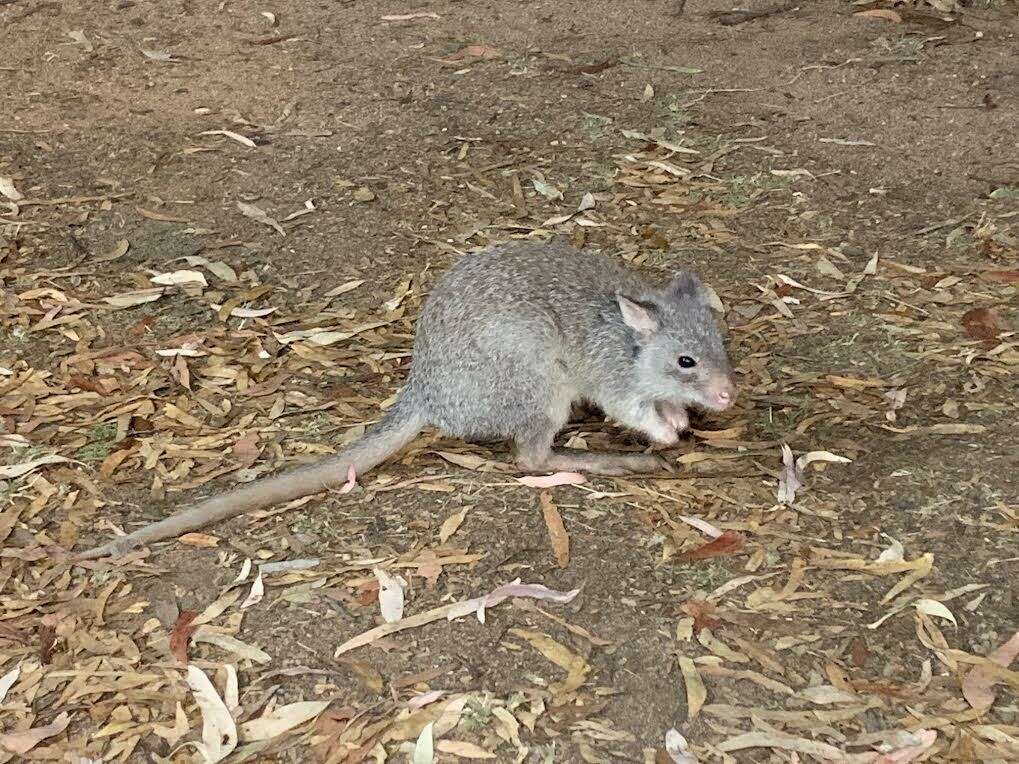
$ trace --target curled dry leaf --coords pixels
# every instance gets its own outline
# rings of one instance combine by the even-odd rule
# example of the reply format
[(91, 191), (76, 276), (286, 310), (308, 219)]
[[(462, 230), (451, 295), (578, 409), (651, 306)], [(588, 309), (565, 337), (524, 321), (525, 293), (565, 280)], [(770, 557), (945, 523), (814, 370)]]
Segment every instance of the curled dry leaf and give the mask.
[(255, 579), (247, 596), (240, 606), (242, 610), (253, 606), (263, 600), (264, 594), (263, 569), (260, 567)]
[(673, 728), (668, 731), (665, 736), (665, 750), (673, 764), (698, 764), (699, 760), (689, 749), (689, 744), (685, 737)]
[(238, 734), (235, 722), (228, 708), (205, 673), (194, 665), (188, 667), (187, 680), (201, 712), (203, 722), (202, 743), (194, 743), (197, 750), (203, 755), (205, 764), (215, 764), (230, 754), (236, 747), (238, 740)]
[(21, 201), (24, 197), (17, 189), (12, 178), (7, 176), (0, 176), (0, 194), (14, 202)]
[(802, 486), (802, 476), (794, 461), (793, 454), (788, 445), (782, 444), (781, 448), (783, 468), (780, 474), (777, 495), (778, 501), (783, 504), (790, 505), (794, 502), (796, 493)]
[(195, 610), (185, 610), (179, 614), (171, 630), (169, 638), (169, 651), (182, 664), (188, 664), (187, 648), (190, 638), (196, 627), (193, 623), (198, 614)]
[(379, 592), (378, 597), (382, 618), (387, 623), (393, 623), (403, 619), (404, 603), (404, 594), (407, 583), (402, 577), (393, 575), (381, 567), (373, 567), (373, 572), (379, 583)]
[(347, 481), (336, 491), (340, 494), (346, 494), (352, 491), (356, 485), (356, 480), (357, 476), (354, 464), (349, 464), (347, 472)]
[(257, 144), (249, 138), (233, 131), (222, 129), (224, 130), (215, 130), (203, 131), (200, 135), (221, 135), (237, 142), (249, 148), (257, 148)]
[(958, 626), (956, 619), (949, 609), (942, 603), (936, 600), (926, 598), (922, 598), (914, 603), (917, 610), (928, 615), (939, 617), (949, 621), (954, 625)]

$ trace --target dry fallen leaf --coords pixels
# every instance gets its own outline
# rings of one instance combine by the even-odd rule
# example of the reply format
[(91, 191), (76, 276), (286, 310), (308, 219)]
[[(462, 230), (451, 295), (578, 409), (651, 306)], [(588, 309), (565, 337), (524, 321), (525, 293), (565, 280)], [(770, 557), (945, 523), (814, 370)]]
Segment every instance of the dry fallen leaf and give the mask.
[(974, 308), (964, 313), (961, 319), (961, 323), (969, 337), (976, 340), (992, 340), (1005, 330), (1001, 325), (1000, 320), (995, 312), (989, 308)]
[(539, 497), (544, 519), (548, 530), (554, 555), (560, 568), (566, 568), (569, 563), (570, 554), (569, 545), (569, 537), (565, 529), (560, 513), (548, 493), (542, 492)]
[(334, 658), (375, 641), (390, 634), (424, 625), (444, 618), (451, 620), (475, 613), (481, 618), (485, 609), (496, 606), (511, 597), (526, 597), (564, 603), (570, 602), (580, 593), (579, 589), (563, 592), (556, 591), (539, 584), (521, 584), (518, 580), (513, 583), (501, 586), (483, 596), (444, 605), (425, 612), (403, 618), (398, 622), (383, 624), (348, 640), (335, 649)]
[(187, 680), (201, 712), (203, 723), (202, 742), (193, 744), (202, 755), (206, 764), (215, 764), (230, 754), (237, 745), (238, 737), (236, 725), (228, 708), (205, 673), (194, 665), (188, 667)]
[(357, 477), (355, 467), (352, 463), (348, 467), (346, 482), (337, 490), (337, 493), (341, 494), (346, 494), (352, 491), (356, 485), (356, 481)]
[(6, 176), (0, 176), (0, 194), (15, 202), (19, 201), (25, 197), (16, 189), (13, 178)]
[(783, 464), (783, 468), (779, 478), (777, 498), (780, 503), (790, 505), (794, 502), (797, 492), (802, 486), (802, 475), (795, 464), (792, 452), (788, 445), (782, 444), (781, 449)]
[(329, 705), (330, 701), (303, 701), (280, 706), (267, 714), (241, 724), (238, 730), (239, 741), (246, 742), (272, 739), (315, 718)]
[[(962, 681), (962, 693), (968, 704), (975, 709), (989, 709), (997, 696), (991, 687), (999, 680), (985, 667), (977, 665), (966, 674)], [(993, 663), (1007, 669), (1019, 653), (1019, 630), (1010, 639), (987, 655), (987, 659)]]
[(242, 610), (253, 606), (257, 604), (263, 599), (264, 594), (263, 568), (261, 566), (258, 571), (247, 596), (240, 606)]
[(417, 19), (432, 19), (436, 20), (441, 19), (439, 15), (433, 12), (425, 12), (413, 12), (404, 14), (390, 15), (385, 15), (381, 17), (381, 20), (386, 21), (401, 21)]
[(224, 130), (213, 130), (203, 131), (200, 135), (221, 135), (250, 148), (257, 148), (257, 144), (249, 138), (233, 131), (222, 129)]
[(915, 609), (928, 615), (939, 617), (949, 621), (954, 625), (958, 626), (956, 619), (949, 609), (942, 603), (936, 600), (926, 598), (922, 598), (914, 603)]
[(151, 283), (164, 286), (177, 285), (199, 284), (204, 287), (209, 285), (203, 273), (199, 271), (189, 270), (177, 270), (177, 271), (162, 273), (150, 278)]
[(887, 21), (894, 23), (901, 23), (903, 19), (900, 14), (890, 9), (879, 8), (855, 12), (854, 16), (877, 19)]
[(991, 282), (1002, 283), (1015, 283), (1019, 282), (1019, 269), (1013, 270), (994, 270), (986, 271), (981, 274), (981, 279)]
[(674, 728), (667, 731), (665, 738), (665, 750), (673, 764), (700, 764), (697, 756), (692, 753), (689, 748), (689, 744), (685, 737)]
[(553, 474), (545, 476), (526, 476), (518, 477), (517, 481), (528, 487), (541, 489), (564, 485), (576, 485), (585, 483), (586, 479), (583, 475), (573, 472), (558, 472)]
[(270, 217), (265, 211), (255, 205), (238, 200), (236, 203), (237, 209), (245, 216), (257, 222), (270, 227), (277, 231), (282, 236), (286, 236), (286, 232), (275, 218)]
[(440, 527), (439, 536), (440, 543), (444, 544), (460, 527), (463, 522), (470, 507), (465, 507), (459, 512), (452, 515), (445, 520)]
[(434, 760), (434, 730), (435, 722), (428, 722), (421, 731), (415, 743), (412, 757), (411, 764), (433, 764)]
[(242, 659), (246, 659), (259, 664), (266, 664), (271, 662), (271, 656), (260, 649), (229, 635), (211, 631), (204, 625), (195, 630), (192, 636), (192, 641), (196, 643), (201, 642), (211, 644), (233, 654)]
[(404, 603), (404, 592), (407, 584), (402, 577), (391, 574), (382, 568), (377, 566), (373, 568), (373, 572), (379, 583), (379, 590), (378, 599), (383, 620), (387, 623), (393, 623), (403, 619)]
[(561, 682), (552, 683), (549, 688), (555, 695), (560, 696), (576, 691), (586, 680), (587, 676), (591, 670), (591, 666), (580, 656), (572, 652), (560, 643), (543, 633), (517, 628), (510, 628), (509, 633), (527, 641), (536, 650), (546, 658), (567, 671), (567, 677)]
[(706, 689), (702, 679), (693, 661), (688, 657), (682, 656), (678, 659), (686, 690), (688, 713), (688, 719), (693, 719), (698, 715), (706, 699)]
[(190, 546), (204, 548), (212, 548), (218, 546), (219, 542), (219, 538), (208, 534), (195, 532), (186, 533), (178, 537), (178, 542), (185, 545)]
[(0, 466), (0, 479), (11, 479), (20, 477), (32, 472), (42, 466), (58, 463), (72, 462), (68, 458), (53, 454), (51, 454), (17, 464)]
[(21, 673), (21, 663), (18, 664), (0, 678), (0, 702), (2, 704), (12, 686), (18, 681)]
[(691, 561), (736, 554), (744, 547), (744, 537), (737, 532), (728, 530), (713, 540), (701, 546), (678, 555), (677, 560), (682, 561)]
[(61, 712), (51, 724), (18, 732), (13, 732), (0, 735), (0, 747), (12, 753), (24, 755), (45, 739), (61, 734), (69, 726), (70, 718), (67, 712)]
[(188, 664), (187, 649), (191, 635), (196, 628), (193, 623), (198, 614), (195, 610), (185, 610), (179, 614), (171, 630), (169, 638), (169, 651), (182, 664)]
[(437, 751), (455, 756), (461, 758), (472, 760), (486, 760), (497, 759), (496, 755), (471, 742), (444, 739), (437, 741), (435, 747)]

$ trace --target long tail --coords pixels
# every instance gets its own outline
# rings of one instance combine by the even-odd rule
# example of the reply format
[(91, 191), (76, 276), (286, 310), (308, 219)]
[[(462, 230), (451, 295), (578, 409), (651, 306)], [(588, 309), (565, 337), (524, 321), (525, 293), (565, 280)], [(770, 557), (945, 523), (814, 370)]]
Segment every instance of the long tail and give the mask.
[(411, 442), (421, 431), (425, 423), (411, 403), (401, 396), (379, 422), (365, 432), (363, 436), (335, 455), (313, 464), (258, 481), (211, 498), (171, 516), (143, 527), (123, 537), (75, 555), (75, 559), (84, 560), (110, 556), (120, 556), (141, 545), (169, 538), (264, 507), (278, 504), (319, 492), (344, 483), (351, 465), (358, 477), (381, 463)]

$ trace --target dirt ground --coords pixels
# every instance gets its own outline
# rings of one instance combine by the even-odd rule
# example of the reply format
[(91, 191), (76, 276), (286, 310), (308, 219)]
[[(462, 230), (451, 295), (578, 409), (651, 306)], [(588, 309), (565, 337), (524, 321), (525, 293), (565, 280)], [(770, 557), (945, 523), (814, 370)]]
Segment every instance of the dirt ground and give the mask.
[[(247, 3), (237, 0), (0, 0), (0, 445), (0, 761), (472, 761), (1019, 761), (1019, 674), (1006, 667), (1019, 649), (1019, 452), (1015, 448), (1019, 313), (1019, 7), (1013, 2), (950, 4), (813, 2), (732, 25), (729, 4), (705, 0), (578, 0)], [(741, 395), (734, 411), (702, 418), (669, 455), (676, 474), (538, 489), (519, 484), (504, 444), (464, 444), (429, 433), (347, 493), (315, 496), (112, 560), (73, 564), (66, 555), (165, 515), (192, 499), (332, 451), (378, 418), (406, 374), (414, 317), (437, 274), (465, 253), (499, 240), (561, 237), (657, 273), (691, 266), (720, 296)], [(404, 618), (487, 594), (515, 580), (577, 595), (544, 601), (528, 596), (383, 635), (345, 651), (344, 642), (381, 625), (378, 569), (404, 578)], [(578, 448), (640, 448), (632, 436), (588, 413), (561, 436)], [(802, 464), (783, 466), (783, 444)]]

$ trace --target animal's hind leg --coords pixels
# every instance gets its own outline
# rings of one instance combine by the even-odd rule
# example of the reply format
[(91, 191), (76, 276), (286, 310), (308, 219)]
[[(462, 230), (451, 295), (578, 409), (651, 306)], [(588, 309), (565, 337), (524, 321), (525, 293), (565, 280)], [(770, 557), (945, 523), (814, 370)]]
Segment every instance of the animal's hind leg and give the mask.
[(670, 470), (667, 462), (655, 455), (606, 452), (590, 452), (566, 448), (553, 450), (552, 443), (558, 429), (553, 422), (545, 420), (534, 424), (526, 433), (518, 435), (515, 440), (517, 466), (526, 471), (575, 471), (606, 475), (622, 475), (632, 473), (648, 473)]

